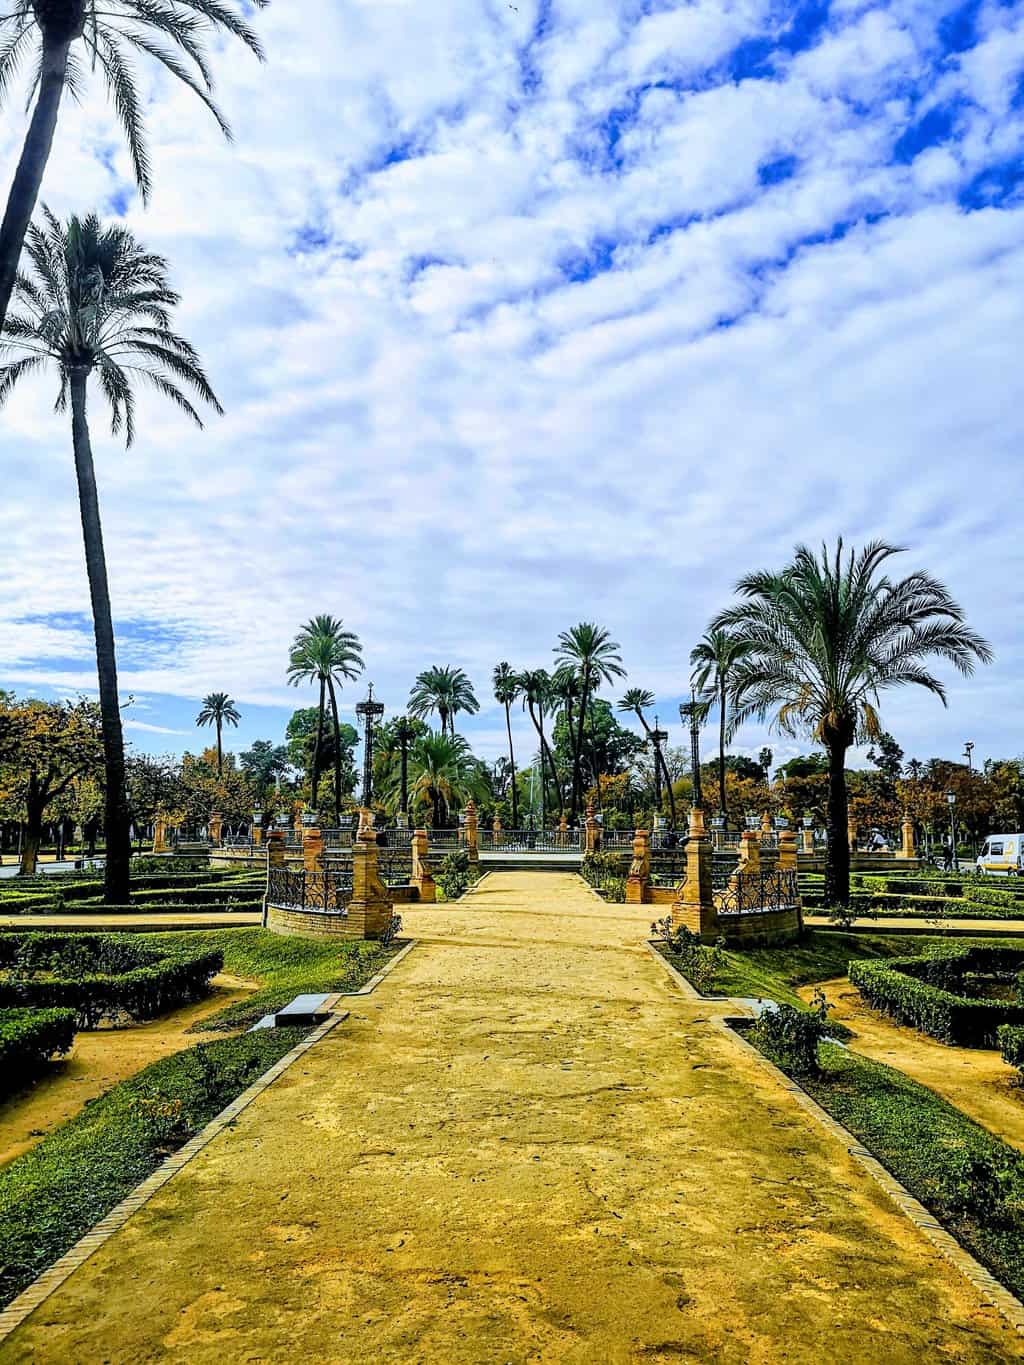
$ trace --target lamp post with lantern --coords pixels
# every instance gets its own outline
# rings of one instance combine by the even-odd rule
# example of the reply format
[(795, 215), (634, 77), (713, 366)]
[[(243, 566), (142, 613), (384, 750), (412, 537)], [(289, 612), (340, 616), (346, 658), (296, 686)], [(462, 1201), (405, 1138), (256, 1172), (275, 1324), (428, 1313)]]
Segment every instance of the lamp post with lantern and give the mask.
[(954, 871), (958, 871), (959, 867), (957, 851), (955, 813), (956, 793), (949, 789), (946, 794), (946, 799), (949, 807), (951, 851), (952, 865)]
[(372, 798), (373, 733), (376, 724), (384, 714), (384, 705), (373, 698), (373, 682), (369, 684), (367, 698), (356, 705), (356, 715), (364, 721), (365, 728), (363, 782), (361, 805), (365, 808), (369, 808)]

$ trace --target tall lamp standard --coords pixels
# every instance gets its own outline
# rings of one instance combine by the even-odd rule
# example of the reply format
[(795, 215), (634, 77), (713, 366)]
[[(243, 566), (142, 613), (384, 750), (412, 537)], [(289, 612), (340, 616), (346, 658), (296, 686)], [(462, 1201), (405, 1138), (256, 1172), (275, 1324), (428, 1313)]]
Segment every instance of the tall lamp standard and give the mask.
[(949, 806), (950, 820), (950, 830), (952, 862), (954, 872), (959, 870), (957, 851), (955, 816), (955, 812), (956, 794), (951, 790), (946, 792), (946, 799)]
[(356, 705), (356, 715), (364, 720), (365, 728), (363, 786), (361, 802), (363, 807), (369, 808), (372, 798), (373, 733), (375, 725), (384, 713), (384, 705), (373, 698), (373, 684), (369, 683), (367, 698)]
[(701, 708), (695, 700), (692, 691), (690, 703), (680, 703), (679, 712), (682, 723), (689, 726), (691, 750), (691, 765), (693, 790), (692, 797), (692, 805), (699, 810), (703, 807), (700, 766), (699, 737), (699, 713)]
[(408, 746), (415, 734), (412, 724), (406, 715), (402, 715), (397, 721), (395, 733), (400, 749), (400, 812), (401, 818), (398, 823), (404, 826), (408, 826), (408, 785), (407, 781), (408, 771)]
[(654, 729), (650, 732), (649, 741), (654, 751), (655, 801), (657, 817), (659, 822), (663, 815), (662, 807), (663, 795), (661, 764), (661, 746), (669, 737), (667, 732), (662, 730), (658, 726), (658, 719), (656, 715)]

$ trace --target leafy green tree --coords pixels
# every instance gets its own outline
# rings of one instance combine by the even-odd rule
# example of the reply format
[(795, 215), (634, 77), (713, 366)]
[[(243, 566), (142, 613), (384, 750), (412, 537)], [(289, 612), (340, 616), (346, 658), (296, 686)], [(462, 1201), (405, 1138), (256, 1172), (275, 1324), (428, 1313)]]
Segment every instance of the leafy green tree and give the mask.
[(116, 224), (105, 228), (96, 216), (69, 219), (66, 227), (44, 208), (45, 227), (31, 226), (25, 244), (31, 272), (17, 275), (14, 298), (21, 311), (8, 314), (0, 339), (0, 407), (23, 376), (51, 364), (59, 376), (57, 412), (71, 411), (74, 455), (94, 625), (106, 772), (106, 834), (105, 897), (108, 903), (124, 904), (128, 901), (130, 850), (123, 737), (118, 692), (114, 635), (94, 464), (86, 410), (89, 381), (94, 376), (111, 412), (113, 434), (124, 431), (127, 445), (134, 439), (135, 396), (132, 384), (139, 377), (175, 404), (201, 428), (201, 418), (183, 390), (189, 389), (218, 412), (222, 411), (191, 344), (171, 330), (171, 312), (180, 299), (170, 288), (164, 258), (145, 251), (128, 230)]
[(626, 675), (618, 653), (619, 645), (611, 639), (608, 630), (588, 622), (582, 622), (560, 634), (555, 649), (557, 663), (576, 669), (580, 680), (581, 693), (575, 743), (572, 784), (571, 819), (575, 822), (582, 799), (582, 783), (581, 762), (583, 747), (584, 727), (590, 697), (603, 682), (609, 683)]
[(11, 803), (24, 810), (26, 827), (20, 869), (22, 875), (33, 875), (36, 871), (45, 813), (83, 776), (98, 776), (102, 771), (103, 753), (100, 710), (93, 702), (81, 701), (74, 703), (12, 700), (0, 703), (0, 789)]
[(654, 746), (651, 738), (653, 731), (646, 719), (645, 710), (653, 706), (655, 702), (653, 693), (645, 689), (635, 687), (627, 690), (618, 703), (619, 712), (631, 712), (637, 716), (653, 749), (654, 761), (660, 768), (667, 789), (672, 827), (676, 827), (676, 809), (671, 777), (660, 746)]
[(517, 675), (519, 690), (522, 699), (523, 709), (527, 711), (538, 735), (540, 744), (541, 818), (542, 825), (546, 817), (547, 804), (545, 794), (545, 763), (546, 761), (554, 784), (560, 817), (564, 810), (563, 794), (554, 757), (547, 742), (544, 730), (545, 713), (552, 700), (551, 678), (545, 669), (526, 670)]
[(903, 770), (903, 749), (889, 732), (882, 731), (876, 742), (868, 751), (867, 758), (879, 771), (885, 781), (886, 791), (894, 794), (896, 782), (901, 778)]
[(968, 677), (976, 661), (989, 662), (993, 654), (987, 643), (964, 623), (964, 613), (942, 584), (921, 570), (895, 581), (882, 571), (898, 549), (878, 541), (844, 557), (841, 539), (832, 555), (824, 546), (819, 558), (803, 545), (796, 549), (793, 562), (780, 572), (758, 572), (745, 576), (736, 587), (744, 601), (720, 614), (710, 628), (736, 634), (748, 647), (732, 672), (733, 732), (749, 717), (765, 718), (774, 711), (777, 728), (788, 735), (810, 734), (825, 747), (829, 759), (828, 844), (825, 886), (826, 904), (849, 904), (850, 853), (847, 832), (848, 798), (844, 758), (856, 740), (877, 742), (882, 732), (877, 710), (882, 692), (908, 684), (921, 686), (946, 702), (945, 685), (924, 667), (924, 660), (938, 656)]
[(711, 626), (691, 652), (690, 661), (693, 672), (693, 686), (703, 703), (709, 708), (717, 706), (719, 717), (719, 810), (722, 815), (727, 815), (726, 769), (726, 742), (728, 727), (728, 691), (731, 672), (735, 665), (748, 651), (747, 644), (735, 635)]
[(160, 811), (171, 812), (182, 806), (183, 796), (181, 785), (181, 763), (171, 756), (155, 757), (149, 755), (129, 753), (126, 758), (126, 788), (130, 818), (137, 824), (152, 824)]
[(315, 732), (311, 780), (312, 805), (316, 809), (320, 768), (320, 737), (324, 728), (325, 702), (329, 696), (335, 744), (334, 775), (335, 821), (340, 823), (343, 791), (341, 755), (342, 747), (336, 688), (342, 679), (354, 680), (364, 668), (359, 638), (345, 628), (342, 621), (329, 615), (318, 615), (310, 620), (300, 631), (292, 645), (287, 679), (294, 687), (305, 681), (319, 685), (318, 721)]
[(518, 700), (520, 691), (518, 677), (509, 664), (503, 661), (496, 665), (493, 674), (493, 688), (496, 701), (504, 707), (509, 751), (509, 772), (508, 777), (511, 787), (512, 821), (513, 827), (519, 828), (518, 800), (516, 786), (515, 760), (511, 724), (511, 707)]
[(216, 692), (208, 695), (203, 701), (202, 707), (196, 719), (197, 725), (201, 727), (212, 724), (216, 727), (216, 742), (218, 773), (223, 771), (222, 729), (225, 724), (237, 727), (240, 716), (235, 703), (226, 693)]
[[(206, 51), (206, 35), (226, 33), (237, 37), (262, 60), (262, 49), (253, 29), (221, 0), (61, 0), (0, 0), (0, 101), (7, 94), (25, 61), (35, 58), (34, 107), (0, 227), (0, 329), (2, 333), (24, 243), (51, 149), (64, 90), (77, 96), (86, 70), (100, 70), (124, 131), (142, 198), (148, 198), (151, 182), (141, 101), (129, 55), (141, 52), (197, 93), (229, 138), (229, 126), (212, 99), (213, 82)], [(268, 0), (251, 0), (253, 7), (262, 8)]]
[(222, 771), (217, 771), (215, 750), (211, 748), (199, 756), (186, 753), (181, 760), (179, 787), (179, 804), (171, 814), (176, 821), (196, 825), (206, 825), (215, 811), (230, 821), (240, 823), (250, 819), (256, 795), (247, 774), (237, 767), (235, 755), (230, 753), (224, 756)]
[[(272, 741), (264, 740), (253, 741), (251, 748), (241, 753), (239, 759), (242, 769), (248, 777), (260, 801), (277, 780), (287, 773), (290, 765), (288, 747), (281, 745), (274, 745)], [(308, 708), (314, 717), (315, 724), (315, 708)], [(295, 764), (300, 767), (305, 765)]]
[(476, 714), (480, 709), (471, 681), (461, 668), (434, 666), (417, 675), (409, 699), (409, 714), (415, 718), (423, 719), (432, 714), (436, 714), (441, 724), (441, 733), (455, 737), (454, 721), (458, 713)]

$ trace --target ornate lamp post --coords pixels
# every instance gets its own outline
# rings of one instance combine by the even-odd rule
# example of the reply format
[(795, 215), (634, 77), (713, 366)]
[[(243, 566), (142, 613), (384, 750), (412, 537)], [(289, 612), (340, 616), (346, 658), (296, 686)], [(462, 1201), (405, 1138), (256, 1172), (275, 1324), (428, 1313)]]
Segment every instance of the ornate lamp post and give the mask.
[(959, 866), (957, 852), (955, 814), (956, 794), (950, 789), (946, 794), (946, 799), (949, 807), (950, 821), (950, 830), (952, 865), (954, 871), (959, 871)]
[(655, 715), (655, 726), (648, 737), (654, 751), (655, 802), (656, 808), (656, 824), (660, 825), (663, 819), (663, 812), (662, 808), (663, 796), (661, 761), (661, 746), (669, 737), (667, 732), (662, 730), (658, 726), (658, 717)]
[(408, 826), (408, 791), (407, 776), (408, 746), (415, 734), (414, 728), (408, 717), (403, 715), (398, 720), (396, 724), (395, 733), (400, 749), (401, 768), (400, 773), (400, 817), (398, 824)]
[(356, 715), (364, 720), (365, 730), (363, 784), (361, 802), (362, 806), (368, 808), (372, 799), (372, 779), (373, 735), (374, 727), (384, 713), (384, 705), (373, 698), (373, 684), (369, 683), (367, 698), (356, 706)]
[(692, 803), (693, 807), (699, 809), (703, 807), (700, 767), (699, 736), (700, 727), (699, 718), (699, 708), (691, 691), (691, 702), (680, 704), (679, 710), (681, 721), (689, 727), (691, 750), (692, 786), (693, 784)]

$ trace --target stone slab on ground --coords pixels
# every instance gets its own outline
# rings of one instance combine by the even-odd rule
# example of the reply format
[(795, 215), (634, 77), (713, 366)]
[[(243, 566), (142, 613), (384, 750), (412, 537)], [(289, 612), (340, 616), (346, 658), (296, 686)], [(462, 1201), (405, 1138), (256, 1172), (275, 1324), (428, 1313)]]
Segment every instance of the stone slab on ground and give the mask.
[(1019, 1347), (1010, 1327), (896, 1209), (836, 1139), (812, 1123), (786, 1090), (711, 1021), (728, 1003), (686, 1000), (644, 947), (648, 915), (597, 900), (576, 877), (518, 873), (491, 875), (461, 904), (411, 908), (407, 918), (420, 946), (366, 1000), (353, 1000), (351, 1019), (314, 1047), (134, 1216), (0, 1347), (0, 1363), (85, 1361), (217, 1363), (236, 1360), (477, 1364), (484, 1362), (839, 1362), (997, 1361), (1016, 1357)]

